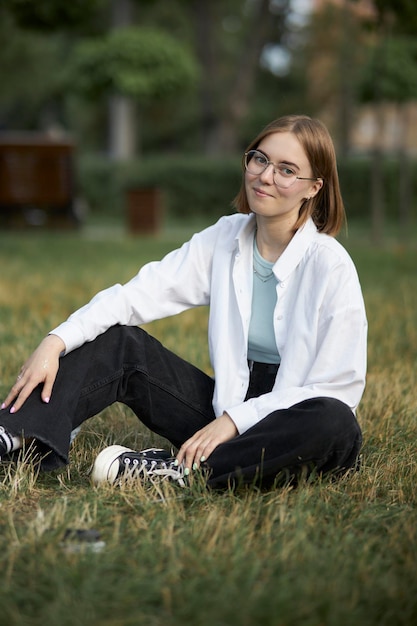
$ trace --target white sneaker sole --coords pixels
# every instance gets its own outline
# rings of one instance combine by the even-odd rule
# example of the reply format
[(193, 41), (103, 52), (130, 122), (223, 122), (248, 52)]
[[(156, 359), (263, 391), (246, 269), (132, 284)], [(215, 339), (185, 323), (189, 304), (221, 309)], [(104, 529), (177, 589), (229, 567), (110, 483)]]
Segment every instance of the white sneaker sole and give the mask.
[(130, 448), (119, 445), (112, 445), (101, 451), (95, 460), (91, 475), (91, 479), (94, 484), (99, 485), (105, 483), (113, 484), (116, 480), (119, 469), (119, 465), (118, 458), (124, 453), (134, 451)]

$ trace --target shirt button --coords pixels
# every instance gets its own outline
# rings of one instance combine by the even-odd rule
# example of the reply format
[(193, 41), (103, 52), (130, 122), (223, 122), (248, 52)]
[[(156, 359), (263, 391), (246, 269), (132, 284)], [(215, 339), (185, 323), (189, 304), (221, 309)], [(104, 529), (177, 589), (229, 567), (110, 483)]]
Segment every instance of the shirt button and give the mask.
[(281, 288), (285, 288), (283, 287), (285, 286), (283, 282), (280, 282), (279, 285)]
[(284, 318), (282, 317), (284, 316), (280, 315), (276, 317), (277, 321), (280, 321)]

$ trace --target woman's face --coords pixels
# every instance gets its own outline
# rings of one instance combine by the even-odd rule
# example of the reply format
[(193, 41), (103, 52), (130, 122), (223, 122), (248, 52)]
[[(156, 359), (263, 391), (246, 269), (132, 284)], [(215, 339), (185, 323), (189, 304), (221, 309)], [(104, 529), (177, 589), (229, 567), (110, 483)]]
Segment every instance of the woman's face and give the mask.
[[(295, 224), (298, 218), (300, 208), (306, 198), (310, 198), (317, 194), (322, 185), (322, 180), (301, 180), (296, 178), (289, 187), (285, 187), (287, 181), (280, 176), (277, 165), (284, 176), (295, 174), (296, 176), (309, 178), (313, 177), (312, 170), (305, 151), (295, 135), (290, 132), (276, 132), (264, 138), (256, 149), (268, 158), (267, 159), (275, 165), (269, 165), (263, 172), (256, 174), (245, 171), (245, 187), (250, 210), (260, 218), (269, 218), (275, 221), (285, 221), (288, 226)], [(279, 186), (282, 181), (283, 186)]]

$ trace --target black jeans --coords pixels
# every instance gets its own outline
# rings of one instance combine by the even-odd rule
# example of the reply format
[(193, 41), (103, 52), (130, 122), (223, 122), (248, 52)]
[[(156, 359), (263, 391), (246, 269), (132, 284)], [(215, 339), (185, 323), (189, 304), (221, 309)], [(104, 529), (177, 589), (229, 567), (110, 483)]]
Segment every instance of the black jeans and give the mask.
[[(35, 438), (41, 453), (49, 452), (42, 461), (42, 469), (51, 470), (68, 463), (70, 436), (72, 430), (116, 401), (126, 404), (148, 428), (166, 438), (177, 447), (215, 418), (212, 403), (214, 380), (197, 368), (163, 347), (161, 343), (137, 327), (115, 326), (92, 342), (87, 343), (62, 358), (49, 404), (42, 403), (40, 396), (40, 388), (36, 389), (17, 413), (11, 415), (7, 409), (0, 411), (0, 424), (12, 434)], [(241, 435), (217, 447), (207, 460), (208, 484), (213, 487), (224, 487), (234, 482), (270, 484), (284, 469), (296, 473), (298, 469), (307, 465), (321, 473), (332, 471), (342, 472), (356, 465), (362, 439), (359, 425), (348, 406), (336, 399), (321, 397), (299, 403), (288, 409), (275, 411)]]

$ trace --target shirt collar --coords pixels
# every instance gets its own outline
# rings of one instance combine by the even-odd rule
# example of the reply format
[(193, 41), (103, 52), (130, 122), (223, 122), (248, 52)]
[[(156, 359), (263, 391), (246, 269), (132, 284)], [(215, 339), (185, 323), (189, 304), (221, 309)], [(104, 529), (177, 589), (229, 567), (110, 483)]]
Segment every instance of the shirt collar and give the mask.
[(311, 217), (296, 231), (294, 236), (289, 243), (283, 254), (279, 257), (274, 266), (274, 272), (279, 281), (284, 281), (298, 265), (305, 254), (312, 241), (313, 241), (317, 234), (317, 229)]
[[(256, 215), (252, 213), (247, 216), (248, 219), (243, 222), (236, 235), (235, 240), (235, 249), (239, 252), (244, 249), (247, 244), (253, 245), (253, 239), (256, 229)], [(251, 249), (252, 252), (252, 246)]]
[[(298, 265), (305, 254), (309, 246), (316, 236), (318, 231), (311, 217), (297, 230), (297, 231), (285, 250), (276, 262), (273, 269), (276, 276), (279, 281), (284, 281)], [(253, 239), (256, 229), (256, 215), (250, 214), (247, 221), (244, 221), (237, 233), (235, 239), (235, 249), (239, 252), (249, 245), (252, 254)]]

